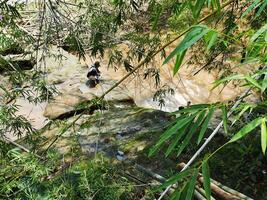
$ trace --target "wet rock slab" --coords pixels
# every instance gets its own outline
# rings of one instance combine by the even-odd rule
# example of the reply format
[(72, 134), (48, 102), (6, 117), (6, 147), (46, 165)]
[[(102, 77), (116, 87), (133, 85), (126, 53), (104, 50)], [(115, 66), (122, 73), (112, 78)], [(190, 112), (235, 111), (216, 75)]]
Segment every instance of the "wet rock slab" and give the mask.
[[(112, 86), (115, 82), (111, 81), (106, 81), (101, 83), (94, 88), (88, 88), (88, 87), (84, 85), (82, 91), (78, 88), (74, 89), (72, 92), (62, 93), (55, 97), (46, 107), (44, 112), (44, 116), (50, 119), (53, 119), (64, 118), (68, 117), (76, 111), (77, 107), (78, 106), (83, 103), (88, 102), (88, 103), (92, 100), (100, 96)], [(127, 91), (120, 87), (113, 89), (108, 95), (105, 96), (104, 101), (107, 103), (118, 102), (133, 101), (131, 97), (127, 94)]]
[[(108, 110), (95, 112), (93, 115), (85, 115), (79, 119), (71, 129), (70, 129), (61, 137), (59, 143), (55, 145), (59, 151), (64, 154), (68, 153), (65, 149), (71, 149), (71, 147), (67, 148), (65, 144), (75, 144), (83, 155), (92, 156), (99, 152), (103, 152), (108, 156), (114, 158), (118, 157), (118, 152), (123, 153), (123, 159), (132, 159), (136, 157), (139, 151), (140, 153), (157, 138), (156, 136), (162, 133), (167, 125), (171, 120), (172, 116), (168, 113), (157, 110), (140, 108), (133, 105), (126, 107), (112, 107)], [(42, 134), (47, 138), (52, 138), (59, 133), (62, 126), (58, 127), (53, 127), (49, 130), (46, 131)], [(71, 123), (74, 118), (73, 116), (72, 118), (68, 119), (68, 123)], [(120, 153), (119, 157), (122, 157)]]

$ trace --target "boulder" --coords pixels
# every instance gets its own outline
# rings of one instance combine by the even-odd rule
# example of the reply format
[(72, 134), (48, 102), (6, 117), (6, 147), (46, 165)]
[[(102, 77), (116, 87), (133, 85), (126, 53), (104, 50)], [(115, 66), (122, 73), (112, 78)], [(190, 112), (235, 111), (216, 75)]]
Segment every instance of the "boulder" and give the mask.
[[(87, 98), (78, 93), (73, 92), (72, 94), (64, 93), (66, 94), (61, 94), (57, 96), (49, 103), (48, 103), (46, 107), (43, 115), (48, 118), (51, 119), (64, 118), (70, 115), (71, 115), (72, 112), (75, 111), (77, 105), (87, 101)], [(94, 96), (90, 97), (93, 98), (93, 97)]]
[[(82, 104), (86, 102), (88, 102), (88, 103), (95, 98), (99, 97), (112, 86), (112, 84), (116, 83), (113, 81), (102, 81), (101, 83), (94, 88), (90, 88), (88, 87), (84, 84), (80, 85), (80, 88), (74, 87), (73, 91), (72, 92), (62, 93), (54, 98), (46, 107), (44, 112), (44, 116), (50, 119), (60, 119), (68, 117), (76, 113), (76, 114), (82, 110), (77, 110), (77, 107)], [(110, 92), (106, 97), (105, 95), (104, 101), (108, 103), (117, 102), (121, 102), (128, 101), (133, 102), (132, 98), (127, 94), (127, 90), (121, 87), (118, 87)]]

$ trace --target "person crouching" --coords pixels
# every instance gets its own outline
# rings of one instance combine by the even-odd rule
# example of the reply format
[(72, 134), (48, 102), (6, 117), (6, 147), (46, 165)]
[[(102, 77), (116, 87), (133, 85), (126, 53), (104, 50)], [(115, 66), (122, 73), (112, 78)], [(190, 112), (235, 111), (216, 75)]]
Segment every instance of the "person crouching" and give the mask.
[(91, 88), (95, 87), (99, 82), (100, 74), (101, 72), (99, 70), (100, 64), (98, 61), (94, 63), (90, 68), (88, 73), (87, 74), (88, 81), (87, 81), (86, 85), (87, 85)]

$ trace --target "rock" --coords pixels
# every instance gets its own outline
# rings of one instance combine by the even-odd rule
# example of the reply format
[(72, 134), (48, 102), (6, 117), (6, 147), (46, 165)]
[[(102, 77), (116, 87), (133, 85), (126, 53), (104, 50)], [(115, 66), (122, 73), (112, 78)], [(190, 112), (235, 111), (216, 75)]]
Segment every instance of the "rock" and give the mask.
[[(73, 148), (65, 146), (68, 143), (78, 145), (81, 152), (88, 156), (93, 156), (98, 152), (103, 152), (112, 158), (122, 159), (132, 159), (136, 157), (136, 154), (142, 153), (148, 146), (158, 138), (157, 135), (162, 133), (165, 127), (171, 120), (170, 114), (157, 110), (140, 108), (135, 106), (127, 107), (121, 108), (113, 107), (109, 110), (96, 112), (92, 115), (84, 115), (65, 133), (62, 136), (59, 140), (64, 140), (55, 144), (57, 149), (62, 153), (67, 154), (66, 150)], [(45, 136), (49, 141), (54, 135), (58, 134), (63, 127), (61, 126), (53, 126), (47, 130), (41, 135)], [(68, 124), (72, 122), (75, 117), (68, 119)], [(118, 158), (118, 151), (123, 152), (123, 156), (119, 155), (120, 158)], [(118, 133), (122, 135), (122, 137), (118, 139)], [(74, 138), (76, 142), (73, 142)]]
[[(92, 100), (97, 97), (100, 97), (105, 91), (109, 89), (113, 82), (111, 83), (107, 81), (106, 81), (102, 83), (101, 83), (94, 88), (88, 88), (84, 89), (83, 93), (77, 88), (73, 89), (72, 93), (63, 93), (55, 97), (55, 99), (49, 103), (45, 109), (44, 116), (50, 119), (52, 119), (65, 118), (70, 116), (75, 113), (77, 106), (85, 102), (88, 102)], [(103, 99), (109, 103), (116, 102), (123, 102), (128, 101), (133, 102), (133, 101), (131, 97), (127, 95), (127, 91), (120, 87), (118, 87), (112, 91)]]
[(67, 117), (70, 115), (72, 115), (72, 112), (75, 111), (77, 105), (79, 104), (87, 101), (87, 98), (78, 93), (73, 92), (75, 93), (71, 94), (61, 94), (55, 97), (53, 101), (49, 103), (46, 107), (43, 115), (48, 118), (50, 119), (54, 119)]
[[(118, 157), (117, 152), (121, 150), (124, 154), (123, 157), (128, 159), (129, 154), (133, 154), (137, 152), (141, 151), (147, 147), (152, 141), (150, 137), (153, 132), (155, 132), (154, 137), (156, 132), (161, 133), (166, 124), (172, 119), (169, 114), (162, 111), (135, 107), (129, 107), (121, 109), (117, 108), (114, 108), (102, 114), (98, 113), (93, 114), (81, 127), (81, 133), (78, 137), (78, 141), (81, 147), (82, 151), (88, 155), (93, 155), (97, 149), (95, 148), (97, 143), (98, 145), (98, 151), (102, 151), (109, 155), (113, 157)], [(142, 146), (139, 149), (138, 146)]]
[(117, 151), (116, 157), (119, 161), (123, 161), (126, 160), (126, 156), (125, 156), (124, 152), (120, 151)]
[[(27, 55), (21, 54), (17, 54), (19, 55), (7, 55), (2, 58), (7, 62), (3, 62), (6, 64), (2, 64), (0, 67), (0, 73), (6, 71), (13, 71), (17, 69), (17, 68), (20, 70), (31, 70), (36, 62), (34, 58), (33, 58), (31, 54), (25, 54)], [(8, 63), (10, 63), (14, 66), (12, 66)]]
[[(94, 88), (90, 88), (85, 85), (87, 78), (86, 76), (88, 69), (87, 65), (80, 63), (79, 59), (75, 56), (61, 49), (52, 46), (49, 53), (55, 56), (46, 57), (45, 61), (45, 65), (43, 64), (38, 67), (45, 68), (47, 72), (46, 81), (50, 84), (55, 85), (60, 94), (54, 98), (51, 102), (49, 102), (44, 112), (44, 116), (50, 119), (60, 119), (68, 117), (74, 114), (77, 106), (85, 102), (89, 102), (93, 99), (100, 96), (117, 82), (114, 80), (103, 80)], [(123, 101), (133, 102), (133, 100), (128, 94), (128, 90), (124, 87), (120, 87), (122, 86), (116, 88), (107, 95), (103, 99), (109, 103), (114, 102), (125, 102)]]

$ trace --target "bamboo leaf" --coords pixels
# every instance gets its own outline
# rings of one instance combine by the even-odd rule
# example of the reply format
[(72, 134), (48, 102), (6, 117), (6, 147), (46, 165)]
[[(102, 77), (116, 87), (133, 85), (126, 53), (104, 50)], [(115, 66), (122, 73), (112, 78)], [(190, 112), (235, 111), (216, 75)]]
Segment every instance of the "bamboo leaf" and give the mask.
[(262, 89), (261, 85), (257, 82), (258, 81), (249, 76), (245, 76), (246, 81), (250, 83), (254, 86), (260, 89), (261, 90)]
[(212, 0), (207, 0), (207, 3), (208, 7), (212, 6)]
[(206, 110), (202, 110), (204, 111), (201, 111), (197, 119), (193, 124), (189, 132), (189, 135), (191, 132), (195, 133), (195, 132), (199, 127), (202, 123), (205, 118), (206, 112)]
[(196, 131), (198, 127), (202, 124), (203, 120), (205, 119), (206, 111), (202, 111), (199, 115), (195, 123), (194, 122), (190, 130), (183, 141), (178, 151), (177, 156), (178, 156), (182, 153), (185, 148), (189, 143), (190, 140)]
[(196, 114), (194, 115), (189, 116), (191, 117), (183, 118), (179, 118), (179, 120), (177, 120), (176, 124), (163, 133), (160, 139), (152, 149), (150, 150), (149, 155), (150, 156), (154, 154), (160, 147), (160, 146), (178, 131), (179, 129), (184, 128), (184, 127), (187, 123), (191, 122), (196, 115)]
[(206, 0), (197, 0), (197, 1), (193, 9), (193, 12), (194, 18), (198, 18), (201, 11), (204, 5)]
[(261, 118), (257, 118), (252, 121), (246, 125), (240, 130), (236, 133), (228, 143), (231, 143), (236, 141), (240, 139), (246, 135), (254, 129), (260, 124), (262, 123), (262, 118), (260, 117)]
[(176, 55), (180, 53), (181, 53), (189, 48), (193, 45), (205, 35), (209, 30), (206, 26), (201, 25), (197, 25), (197, 26), (192, 27), (191, 31), (188, 33), (186, 35), (182, 41), (170, 54), (165, 60), (163, 63), (163, 65), (167, 63)]
[(250, 42), (254, 42), (259, 36), (267, 30), (267, 23), (262, 27), (251, 37)]
[(205, 193), (207, 200), (210, 200), (211, 198), (210, 180), (210, 176), (209, 167), (207, 161), (205, 160), (202, 164), (202, 172), (204, 180), (204, 185)]
[(208, 41), (207, 51), (209, 51), (212, 46), (214, 46), (215, 43), (217, 39), (218, 35), (218, 33), (216, 31), (212, 30), (210, 31), (206, 34), (207, 43)]
[(236, 122), (237, 121), (238, 121), (243, 114), (250, 108), (252, 107), (249, 105), (245, 105), (244, 107), (240, 112), (235, 118), (236, 119), (232, 122), (231, 126), (235, 124)]
[(215, 110), (215, 109), (216, 108), (212, 107), (209, 112), (201, 128), (201, 131), (200, 131), (197, 143), (199, 144), (201, 141), (208, 127), (209, 122)]
[(163, 10), (161, 5), (159, 4), (158, 3), (156, 7), (155, 5), (156, 12), (156, 16), (154, 16), (152, 28), (153, 31), (155, 31), (157, 27), (159, 19), (161, 15)]
[(220, 0), (212, 0), (212, 4), (214, 8), (215, 7), (218, 11), (219, 14), (221, 11), (221, 9)]
[(222, 111), (222, 115), (224, 130), (227, 135), (228, 130), (227, 132), (227, 112), (226, 105), (222, 105), (221, 109)]
[(195, 169), (192, 176), (188, 186), (188, 188), (187, 192), (186, 197), (185, 199), (187, 200), (191, 200), (193, 196), (194, 191), (196, 182), (197, 180), (198, 175), (198, 171), (199, 170)]
[(245, 79), (245, 76), (240, 74), (236, 74), (236, 75), (229, 76), (227, 77), (214, 82), (213, 84), (215, 85), (211, 88), (213, 89), (217, 87), (221, 84), (225, 82), (227, 82), (233, 80), (240, 80)]
[(267, 0), (265, 0), (260, 7), (257, 12), (255, 16), (255, 18), (259, 17), (262, 12), (263, 10), (264, 12), (264, 10), (267, 5)]
[[(194, 134), (192, 133), (196, 133), (195, 132), (202, 122), (206, 113), (206, 111), (204, 110), (200, 112), (198, 116), (196, 121), (195, 121), (190, 129), (189, 133), (187, 134), (189, 135)], [(168, 156), (173, 150), (177, 145), (178, 143), (185, 134), (187, 132), (185, 131), (182, 133), (178, 135), (180, 136), (176, 136), (178, 137), (174, 139), (173, 143), (169, 146), (167, 151), (165, 155)], [(186, 128), (183, 130), (187, 130), (189, 123)], [(185, 144), (187, 143), (182, 143)], [(183, 151), (183, 148), (182, 149)]]
[(265, 77), (264, 78), (262, 82), (262, 87), (261, 85), (262, 89), (262, 93), (266, 90), (267, 86), (267, 74), (263, 76)]
[(243, 17), (253, 10), (261, 0), (254, 0), (253, 2), (246, 10), (241, 16), (241, 19)]
[(168, 187), (168, 186), (178, 182), (179, 181), (186, 177), (190, 175), (190, 171), (192, 170), (187, 170), (180, 172), (176, 174), (170, 178), (159, 187), (156, 189), (160, 190), (165, 188)]
[(170, 200), (179, 200), (181, 195), (181, 191), (178, 189), (177, 188), (175, 192), (172, 192), (174, 193), (170, 196)]
[(186, 50), (182, 52), (177, 54), (175, 65), (173, 71), (173, 75), (175, 75), (178, 71), (180, 68), (183, 60), (186, 53)]
[(185, 129), (182, 130), (173, 141), (172, 143), (168, 148), (165, 154), (166, 157), (170, 154), (177, 145), (178, 143), (185, 134), (188, 126), (190, 124), (188, 124)]
[(266, 122), (265, 117), (263, 120), (262, 118), (261, 129), (261, 145), (264, 156), (266, 152), (267, 140), (267, 133), (266, 126)]

